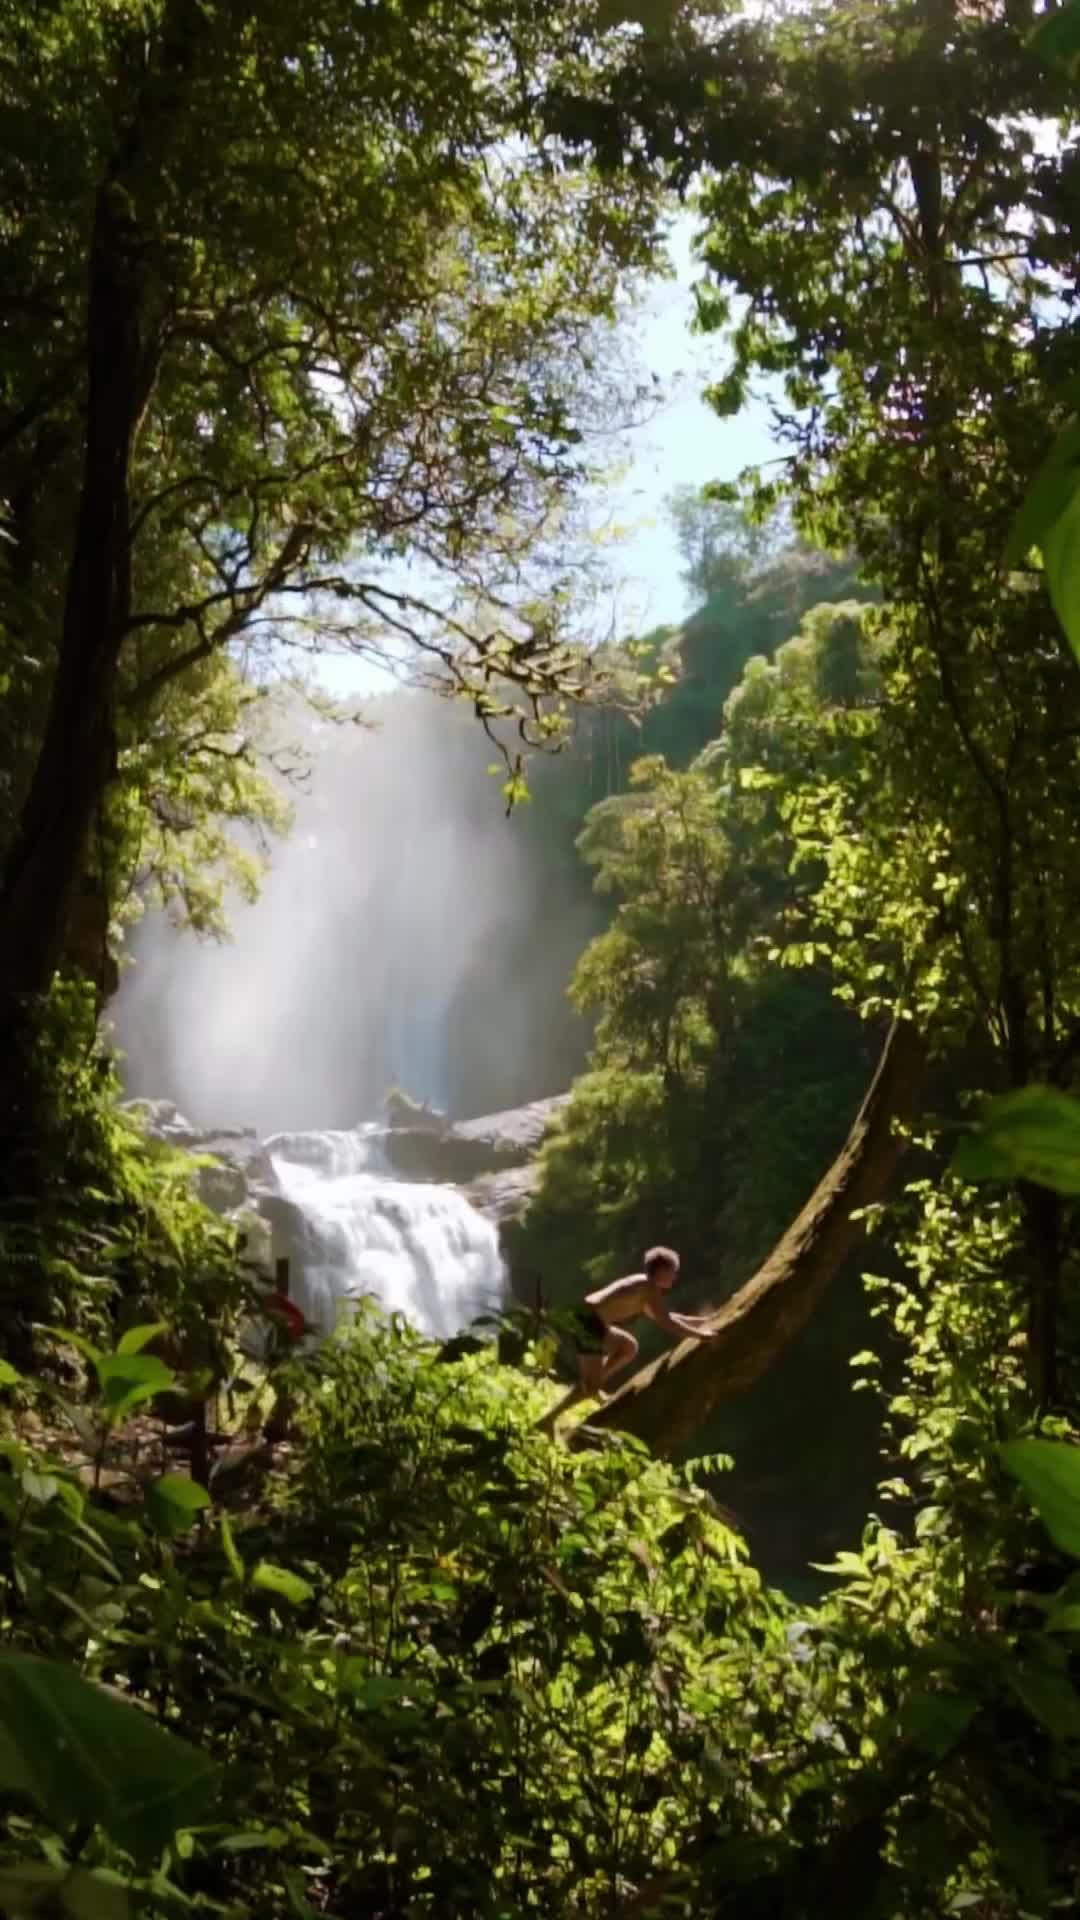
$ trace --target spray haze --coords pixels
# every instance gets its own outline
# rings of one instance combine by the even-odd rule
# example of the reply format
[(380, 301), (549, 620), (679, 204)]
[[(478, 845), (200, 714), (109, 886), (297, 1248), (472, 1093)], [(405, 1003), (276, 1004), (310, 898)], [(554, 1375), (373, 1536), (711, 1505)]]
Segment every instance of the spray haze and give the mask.
[(497, 783), (488, 772), (493, 750), (471, 715), (431, 695), (410, 692), (370, 703), (373, 730), (314, 723), (311, 780), (295, 798), (294, 830), (274, 851), (260, 900), (232, 905), (227, 943), (200, 942), (154, 913), (137, 929), (114, 1016), (129, 1093), (170, 1096), (197, 1124), (252, 1125), (258, 1130), (347, 1127), (376, 1114), (392, 1083), (461, 1117), (560, 1090), (581, 1062), (585, 1035), (565, 999), (565, 980), (594, 923), (587, 892), (529, 809), (505, 818)]

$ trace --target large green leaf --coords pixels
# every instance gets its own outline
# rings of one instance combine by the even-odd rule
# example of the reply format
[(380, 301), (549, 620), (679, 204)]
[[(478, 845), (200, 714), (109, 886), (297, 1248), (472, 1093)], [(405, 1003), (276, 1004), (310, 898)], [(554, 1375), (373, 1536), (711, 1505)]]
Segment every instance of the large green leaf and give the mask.
[(1080, 1193), (1080, 1102), (1051, 1088), (1030, 1086), (986, 1102), (973, 1131), (962, 1140), (954, 1157), (953, 1170), (960, 1178), (973, 1182), (990, 1178), (1024, 1178), (1064, 1193)]
[(123, 1335), (117, 1344), (116, 1351), (117, 1355), (133, 1355), (139, 1353), (153, 1339), (167, 1330), (167, 1322), (157, 1322), (130, 1327)]
[(1004, 556), (1005, 566), (1020, 565), (1033, 547), (1043, 548), (1049, 532), (1074, 501), (1080, 488), (1080, 421), (1069, 423), (1058, 436), (1032, 482), (1024, 502), (1012, 525)]
[(1080, 1701), (1064, 1670), (1034, 1659), (1026, 1659), (1006, 1664), (1003, 1675), (1013, 1691), (1036, 1720), (1057, 1740), (1080, 1739)]
[(1064, 1442), (1030, 1438), (1012, 1442), (1001, 1448), (1001, 1457), (1004, 1467), (1023, 1486), (1053, 1539), (1064, 1550), (1080, 1559), (1080, 1448)]
[(166, 1538), (172, 1538), (190, 1529), (199, 1513), (211, 1505), (209, 1492), (190, 1477), (169, 1474), (147, 1487), (145, 1497), (147, 1517), (155, 1531)]
[(1074, 653), (1080, 656), (1080, 492), (1074, 492), (1070, 503), (1044, 535), (1042, 542), (1047, 584), (1052, 602)]
[(1080, 58), (1080, 0), (1066, 0), (1066, 4), (1042, 18), (1031, 37), (1031, 45), (1045, 61), (1070, 69), (1074, 68)]
[(118, 1876), (76, 1868), (59, 1867), (36, 1861), (0, 1868), (0, 1910), (18, 1920), (24, 1915), (42, 1914), (51, 1917), (62, 1913), (72, 1920), (128, 1920), (136, 1911), (133, 1894)]
[(178, 1826), (191, 1824), (201, 1816), (213, 1790), (218, 1771), (201, 1752), (163, 1730), (143, 1712), (83, 1678), (68, 1666), (29, 1655), (0, 1651), (0, 1790), (27, 1794), (57, 1827), (99, 1825), (121, 1846), (140, 1859), (158, 1855)]
[(900, 1722), (903, 1735), (939, 1757), (948, 1753), (965, 1734), (978, 1708), (978, 1702), (968, 1696), (939, 1692), (919, 1692), (909, 1697), (901, 1711)]
[(158, 1357), (144, 1354), (126, 1354), (118, 1352), (98, 1357), (95, 1366), (105, 1402), (111, 1416), (117, 1418), (142, 1402), (175, 1387), (175, 1374)]

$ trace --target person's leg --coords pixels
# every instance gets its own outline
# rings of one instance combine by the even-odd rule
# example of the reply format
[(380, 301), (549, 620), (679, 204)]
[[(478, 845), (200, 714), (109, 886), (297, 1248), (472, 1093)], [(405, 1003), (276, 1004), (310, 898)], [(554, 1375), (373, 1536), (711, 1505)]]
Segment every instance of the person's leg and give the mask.
[(599, 1393), (605, 1362), (605, 1356), (602, 1346), (586, 1347), (579, 1345), (575, 1348), (577, 1361), (578, 1382), (551, 1408), (538, 1424), (538, 1431), (554, 1432), (556, 1421), (578, 1403)]
[(613, 1376), (633, 1363), (638, 1354), (639, 1348), (637, 1339), (625, 1328), (614, 1326), (608, 1328), (601, 1357), (602, 1370), (598, 1384), (606, 1385)]
[(577, 1349), (579, 1384), (583, 1395), (592, 1396), (598, 1391), (606, 1370), (606, 1360), (607, 1340), (610, 1336), (610, 1329), (602, 1346)]

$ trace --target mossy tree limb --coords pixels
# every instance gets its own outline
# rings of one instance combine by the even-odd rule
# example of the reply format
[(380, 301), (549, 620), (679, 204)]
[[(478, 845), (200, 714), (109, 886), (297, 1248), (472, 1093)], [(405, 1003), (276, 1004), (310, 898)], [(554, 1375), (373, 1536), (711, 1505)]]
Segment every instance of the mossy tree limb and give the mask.
[(842, 1150), (764, 1264), (710, 1319), (716, 1338), (706, 1341), (689, 1339), (643, 1368), (588, 1419), (590, 1427), (612, 1427), (633, 1433), (665, 1455), (677, 1450), (723, 1403), (749, 1392), (802, 1328), (864, 1231), (854, 1214), (886, 1196), (906, 1141), (899, 1126), (915, 1113), (925, 1066), (925, 1042), (910, 1020), (897, 1019), (889, 1032), (874, 1077)]

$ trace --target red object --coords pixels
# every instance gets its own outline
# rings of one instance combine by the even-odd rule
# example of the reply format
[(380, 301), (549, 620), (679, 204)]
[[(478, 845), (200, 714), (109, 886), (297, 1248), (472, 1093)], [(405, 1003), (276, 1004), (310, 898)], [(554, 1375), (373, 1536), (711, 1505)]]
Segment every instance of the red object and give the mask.
[(302, 1338), (308, 1329), (304, 1314), (288, 1296), (278, 1291), (274, 1291), (269, 1295), (266, 1303), (267, 1311), (283, 1321), (289, 1339), (294, 1343)]

